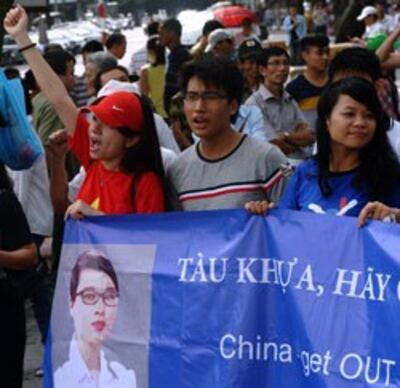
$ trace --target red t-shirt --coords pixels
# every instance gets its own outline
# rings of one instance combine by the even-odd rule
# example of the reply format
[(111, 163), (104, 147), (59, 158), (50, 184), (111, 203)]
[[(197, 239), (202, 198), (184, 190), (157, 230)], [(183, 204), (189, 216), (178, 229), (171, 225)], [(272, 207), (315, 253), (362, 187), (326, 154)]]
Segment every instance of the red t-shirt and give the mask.
[(135, 179), (134, 174), (129, 174), (119, 171), (110, 171), (106, 169), (101, 161), (94, 161), (90, 159), (89, 146), (89, 138), (88, 134), (89, 124), (84, 114), (80, 113), (77, 120), (74, 135), (70, 140), (70, 147), (82, 164), (86, 171), (86, 176), (78, 194), (78, 198), (94, 208), (108, 214), (149, 213), (165, 211), (165, 202), (163, 188), (159, 177), (153, 172), (143, 172), (136, 183), (134, 202), (132, 204), (132, 185)]

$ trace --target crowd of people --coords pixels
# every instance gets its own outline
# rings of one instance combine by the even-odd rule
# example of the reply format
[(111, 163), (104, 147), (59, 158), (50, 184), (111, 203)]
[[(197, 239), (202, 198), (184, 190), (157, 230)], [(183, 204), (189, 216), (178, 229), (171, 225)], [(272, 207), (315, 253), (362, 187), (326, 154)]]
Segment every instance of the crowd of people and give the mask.
[[(13, 171), (0, 164), (0, 295), (4, 307), (0, 333), (3, 345), (0, 355), (3, 387), (22, 387), (25, 330), (23, 299), (31, 297), (44, 344), (50, 318), (52, 291), (62, 244), (63, 225), (66, 218), (81, 219), (86, 216), (156, 213), (177, 210), (203, 210), (245, 208), (256, 214), (265, 214), (271, 207), (357, 217), (361, 227), (370, 219), (400, 222), (400, 117), (398, 96), (392, 72), (400, 63), (395, 47), (400, 35), (400, 28), (385, 20), (379, 4), (363, 9), (357, 20), (366, 22), (366, 34), (356, 47), (345, 48), (332, 59), (322, 1), (316, 9), (315, 33), (308, 35), (302, 15), (292, 6), (282, 28), (289, 33), (289, 50), (259, 40), (256, 25), (245, 19), (240, 33), (233, 35), (214, 19), (205, 23), (200, 41), (189, 50), (181, 42), (182, 26), (176, 18), (150, 23), (147, 28), (148, 39), (145, 47), (137, 47), (128, 70), (117, 63), (126, 52), (126, 38), (121, 33), (110, 35), (105, 46), (98, 42), (88, 42), (82, 49), (85, 73), (81, 78), (74, 74), (75, 57), (58, 46), (49, 45), (43, 54), (29, 38), (27, 13), (19, 5), (9, 11), (4, 20), (4, 28), (15, 40), (30, 69), (23, 77), (26, 94), (26, 104), (32, 125), (43, 143), (45, 153), (28, 171)], [(372, 27), (372, 19), (386, 28), (386, 36), (374, 50), (368, 47), (373, 31), (381, 33), (383, 28)], [(304, 72), (288, 82), (291, 64), (304, 62)], [(44, 256), (51, 236), (51, 269)], [(5, 71), (9, 78), (21, 77), (14, 69)]]

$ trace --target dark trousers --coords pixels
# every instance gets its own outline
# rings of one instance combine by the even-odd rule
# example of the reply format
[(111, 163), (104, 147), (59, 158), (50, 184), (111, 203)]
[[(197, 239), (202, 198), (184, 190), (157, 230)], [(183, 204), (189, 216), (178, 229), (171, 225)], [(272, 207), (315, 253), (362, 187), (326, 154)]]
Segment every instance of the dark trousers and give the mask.
[[(38, 267), (34, 270), (30, 271), (30, 276), (27, 277), (25, 285), (25, 297), (27, 297), (31, 300), (33, 312), (40, 331), (42, 344), (45, 344), (50, 319), (53, 291), (54, 288), (47, 264), (41, 257)], [(32, 237), (39, 251), (39, 249), (44, 239), (43, 236), (33, 234)]]
[(296, 66), (302, 65), (303, 61), (302, 60), (301, 53), (300, 40), (292, 40), (289, 45), (290, 51), (291, 61), (291, 65)]
[(24, 303), (22, 295), (9, 283), (7, 279), (0, 279), (0, 306), (1, 310), (0, 325), (0, 386), (3, 388), (22, 388), (23, 378), (23, 365), (26, 336), (25, 327), (25, 318)]

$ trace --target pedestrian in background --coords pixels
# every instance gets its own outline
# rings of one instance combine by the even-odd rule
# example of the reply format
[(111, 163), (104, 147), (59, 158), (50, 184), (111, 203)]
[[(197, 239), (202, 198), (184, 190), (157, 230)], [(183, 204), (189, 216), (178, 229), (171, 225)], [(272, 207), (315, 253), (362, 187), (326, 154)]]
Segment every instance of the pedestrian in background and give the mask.
[(140, 88), (142, 95), (148, 96), (152, 102), (156, 112), (166, 120), (167, 116), (164, 106), (165, 70), (165, 48), (162, 46), (158, 37), (151, 37), (147, 43), (147, 54), (149, 63), (142, 67), (140, 75)]
[(297, 6), (293, 5), (289, 7), (289, 15), (286, 16), (283, 21), (283, 30), (289, 34), (289, 44), (291, 60), (292, 65), (301, 65), (301, 59), (300, 40), (305, 36), (306, 32), (306, 23), (305, 19), (303, 15), (298, 14)]
[(164, 96), (164, 107), (167, 113), (169, 112), (172, 97), (179, 91), (178, 82), (178, 74), (181, 66), (191, 58), (189, 53), (185, 47), (181, 44), (182, 26), (180, 22), (176, 19), (171, 18), (166, 20), (160, 25), (159, 32), (160, 43), (170, 51), (167, 57)]

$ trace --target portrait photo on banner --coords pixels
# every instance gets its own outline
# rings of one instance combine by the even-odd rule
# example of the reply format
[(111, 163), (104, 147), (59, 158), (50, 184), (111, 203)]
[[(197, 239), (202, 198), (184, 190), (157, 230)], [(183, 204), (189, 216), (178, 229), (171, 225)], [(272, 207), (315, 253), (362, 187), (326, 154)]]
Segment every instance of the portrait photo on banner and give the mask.
[(51, 322), (53, 382), (55, 388), (63, 388), (95, 386), (99, 388), (147, 388), (149, 379), (148, 360), (151, 317), (152, 273), (156, 252), (156, 245), (90, 245), (64, 244), (54, 298)]

